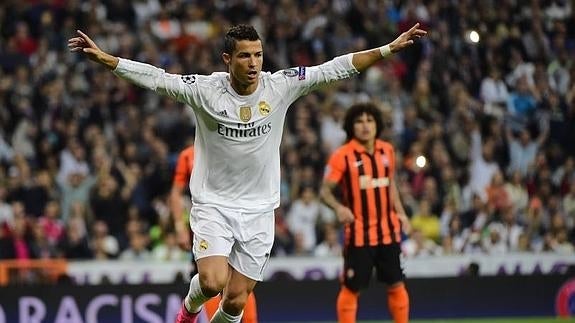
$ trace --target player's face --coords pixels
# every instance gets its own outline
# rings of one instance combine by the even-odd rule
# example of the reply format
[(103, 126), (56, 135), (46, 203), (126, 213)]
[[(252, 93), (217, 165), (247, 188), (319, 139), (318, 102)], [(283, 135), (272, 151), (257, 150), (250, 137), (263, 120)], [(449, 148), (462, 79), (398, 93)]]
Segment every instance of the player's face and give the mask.
[(355, 139), (362, 143), (366, 143), (371, 141), (375, 139), (376, 135), (377, 125), (375, 120), (373, 116), (366, 113), (364, 113), (355, 119), (353, 126), (354, 135)]
[(228, 65), (231, 78), (232, 84), (236, 90), (245, 91), (249, 93), (253, 92), (257, 87), (259, 80), (259, 76), (262, 68), (263, 60), (263, 52), (262, 45), (260, 40), (253, 41), (247, 40), (241, 40), (236, 42), (236, 47), (232, 55), (224, 53), (223, 56), (224, 62)]

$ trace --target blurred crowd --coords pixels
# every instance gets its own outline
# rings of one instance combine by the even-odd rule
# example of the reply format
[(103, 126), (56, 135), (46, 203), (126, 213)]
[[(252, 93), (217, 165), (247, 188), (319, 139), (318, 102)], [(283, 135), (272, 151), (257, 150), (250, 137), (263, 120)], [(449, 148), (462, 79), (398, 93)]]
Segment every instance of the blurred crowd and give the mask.
[(108, 71), (67, 50), (67, 40), (79, 29), (91, 36), (101, 48), (113, 54), (153, 64), (171, 73), (202, 74), (225, 70), (221, 57), (222, 34), (234, 23), (254, 24), (265, 44), (264, 70), (273, 72), (287, 67), (318, 64), (341, 54), (384, 45), (418, 21), (429, 32), (428, 37), (406, 51), (385, 60), (358, 77), (338, 83), (300, 99), (290, 108), (282, 144), (282, 205), (276, 212), (275, 256), (304, 255), (328, 256), (341, 254), (341, 231), (333, 213), (317, 199), (326, 157), (346, 138), (341, 126), (344, 111), (354, 102), (370, 100), (377, 102), (386, 120), (383, 138), (395, 144), (398, 155), (397, 182), (414, 230), (402, 246), (408, 256), (473, 253), (544, 252), (575, 254), (575, 16), (572, 0), (521, 1), (517, 0), (454, 1), (446, 0), (309, 0), (227, 0), (4, 0), (0, 5), (0, 259), (58, 258), (79, 259), (188, 259), (190, 254), (177, 248), (167, 200), (177, 155), (193, 139), (195, 122), (191, 108), (123, 82)]

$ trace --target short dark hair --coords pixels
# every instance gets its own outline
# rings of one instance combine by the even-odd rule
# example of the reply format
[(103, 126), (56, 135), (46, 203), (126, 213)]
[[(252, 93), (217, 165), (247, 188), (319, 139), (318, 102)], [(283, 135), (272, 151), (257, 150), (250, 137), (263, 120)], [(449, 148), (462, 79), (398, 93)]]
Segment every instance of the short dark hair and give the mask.
[(259, 35), (253, 26), (242, 24), (231, 27), (226, 34), (224, 39), (223, 52), (228, 54), (232, 54), (235, 49), (237, 41), (246, 40), (253, 41), (260, 40)]
[(383, 129), (383, 120), (380, 111), (376, 105), (372, 103), (359, 103), (351, 106), (346, 112), (344, 120), (344, 129), (346, 133), (348, 141), (354, 138), (354, 123), (362, 114), (367, 114), (373, 117), (376, 123), (376, 138), (378, 137)]

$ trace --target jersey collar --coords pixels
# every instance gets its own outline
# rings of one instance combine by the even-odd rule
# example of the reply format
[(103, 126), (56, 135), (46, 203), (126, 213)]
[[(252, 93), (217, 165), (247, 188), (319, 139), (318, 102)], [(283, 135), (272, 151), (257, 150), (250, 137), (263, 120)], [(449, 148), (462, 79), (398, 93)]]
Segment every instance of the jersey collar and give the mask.
[[(351, 139), (348, 144), (353, 148), (353, 150), (363, 153), (363, 152), (368, 153), (365, 147), (360, 142), (355, 139)], [(384, 143), (382, 140), (376, 139), (374, 145), (374, 150), (378, 150), (382, 148)]]

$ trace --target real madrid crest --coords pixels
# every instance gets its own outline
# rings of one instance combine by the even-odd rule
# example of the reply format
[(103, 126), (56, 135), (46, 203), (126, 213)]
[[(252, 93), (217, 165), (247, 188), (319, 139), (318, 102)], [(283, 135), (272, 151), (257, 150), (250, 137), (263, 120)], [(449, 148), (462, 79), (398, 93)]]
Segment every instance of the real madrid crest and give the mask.
[(200, 250), (204, 250), (204, 251), (208, 249), (208, 244), (206, 240), (201, 240), (199, 244), (199, 246)]
[(266, 116), (271, 112), (271, 108), (270, 106), (267, 102), (263, 101), (258, 102), (259, 112), (262, 116)]
[(242, 106), (241, 108), (240, 106), (239, 114), (240, 120), (244, 122), (248, 122), (251, 118), (252, 117), (251, 108), (248, 106)]

